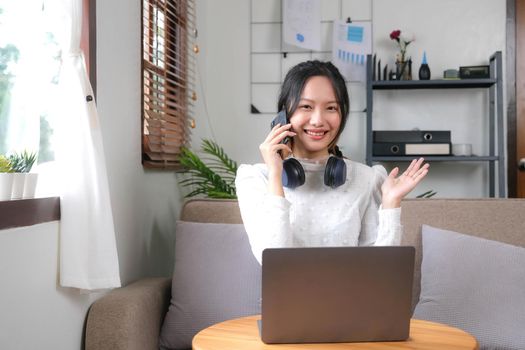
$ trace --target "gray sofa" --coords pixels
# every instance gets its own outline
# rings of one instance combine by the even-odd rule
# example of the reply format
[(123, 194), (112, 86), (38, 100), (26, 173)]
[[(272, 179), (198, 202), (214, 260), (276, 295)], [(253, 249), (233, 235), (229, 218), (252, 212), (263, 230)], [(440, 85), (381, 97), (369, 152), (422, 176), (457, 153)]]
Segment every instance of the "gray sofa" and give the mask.
[[(419, 300), (420, 290), (422, 249), (421, 228), (423, 224), (511, 244), (517, 246), (525, 247), (525, 233), (523, 229), (525, 214), (525, 200), (513, 199), (409, 199), (402, 202), (402, 223), (404, 227), (403, 245), (411, 245), (416, 247), (416, 267), (414, 276), (413, 303), (414, 308)], [(90, 350), (118, 349), (135, 350), (158, 349), (158, 338), (161, 325), (169, 304), (170, 297), (171, 279), (163, 278), (146, 278), (111, 292), (94, 303), (88, 312), (85, 335), (85, 349)], [(194, 222), (227, 223), (242, 223), (237, 202), (230, 200), (218, 200), (199, 199), (186, 201), (179, 220)]]

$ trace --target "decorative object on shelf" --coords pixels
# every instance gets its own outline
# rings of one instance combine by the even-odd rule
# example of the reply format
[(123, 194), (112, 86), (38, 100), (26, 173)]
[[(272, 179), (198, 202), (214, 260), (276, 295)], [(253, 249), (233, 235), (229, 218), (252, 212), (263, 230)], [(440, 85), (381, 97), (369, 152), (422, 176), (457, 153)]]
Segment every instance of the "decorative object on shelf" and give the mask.
[(431, 74), (430, 69), (428, 65), (426, 56), (426, 52), (424, 52), (423, 55), (422, 63), (419, 70), (419, 80), (430, 80)]
[(395, 61), (396, 69), (395, 73), (397, 80), (411, 80), (411, 59), (406, 57), (406, 53), (408, 45), (415, 39), (407, 40), (401, 37), (401, 30), (395, 30), (390, 33), (390, 39), (396, 41), (399, 47), (399, 52), (396, 56), (396, 63)]
[(396, 61), (396, 73), (395, 71), (396, 80), (412, 80), (411, 73), (411, 66), (412, 62), (410, 58), (408, 61)]
[(198, 195), (203, 194), (211, 198), (219, 198), (236, 199), (235, 177), (237, 170), (237, 163), (231, 159), (218, 144), (211, 140), (203, 139), (201, 149), (205, 156), (202, 159), (195, 153), (185, 147), (182, 148), (179, 160), (182, 165), (190, 177), (179, 181), (182, 186), (192, 188), (192, 191), (184, 197), (192, 197)]
[(472, 144), (453, 144), (452, 147), (452, 152), (454, 156), (472, 156)]
[(407, 48), (409, 44), (415, 40), (413, 37), (411, 40), (402, 39), (401, 34), (401, 30), (395, 30), (390, 33), (390, 39), (396, 41), (399, 47), (400, 52), (397, 58), (398, 61), (405, 62)]
[(444, 79), (448, 79), (455, 80), (459, 79), (459, 71), (456, 69), (448, 69), (444, 71), (443, 76)]
[(459, 77), (462, 79), (486, 79), (490, 78), (490, 67), (487, 65), (482, 65), (480, 66), (463, 66), (459, 67)]
[[(21, 199), (24, 197), (26, 178), (37, 158), (37, 153), (28, 153), (26, 150), (21, 153), (15, 153), (9, 156), (9, 160), (13, 171), (13, 181), (11, 195), (11, 199)], [(36, 180), (37, 174), (32, 174), (28, 183), (27, 198), (33, 198), (36, 186)]]
[(11, 199), (12, 186), (13, 182), (13, 172), (11, 164), (8, 158), (0, 154), (0, 201), (9, 200)]

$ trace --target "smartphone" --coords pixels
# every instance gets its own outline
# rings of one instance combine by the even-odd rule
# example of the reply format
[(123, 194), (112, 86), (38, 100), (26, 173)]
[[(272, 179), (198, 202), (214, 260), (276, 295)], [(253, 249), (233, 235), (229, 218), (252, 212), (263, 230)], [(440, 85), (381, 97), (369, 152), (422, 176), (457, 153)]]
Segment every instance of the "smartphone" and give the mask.
[[(288, 124), (289, 122), (285, 111), (283, 110), (282, 109), (272, 121), (271, 124), (271, 128), (272, 130), (275, 125), (279, 124), (282, 126)], [(286, 136), (281, 142), (281, 143), (286, 144), (288, 144), (290, 140), (290, 137)]]

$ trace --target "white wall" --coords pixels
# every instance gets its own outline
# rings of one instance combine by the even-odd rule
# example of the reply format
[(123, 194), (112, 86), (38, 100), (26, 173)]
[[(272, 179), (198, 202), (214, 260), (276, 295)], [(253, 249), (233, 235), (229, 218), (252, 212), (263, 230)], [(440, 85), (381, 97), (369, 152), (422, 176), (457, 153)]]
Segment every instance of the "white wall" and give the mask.
[(141, 24), (140, 18), (141, 3), (122, 0), (97, 1), (97, 104), (103, 134), (117, 240), (121, 277), (124, 284), (147, 274), (170, 274), (172, 267), (171, 262), (174, 223), (180, 209), (181, 198), (179, 194), (177, 181), (173, 172), (144, 170), (141, 164)]
[[(390, 31), (397, 29), (416, 36), (416, 41), (410, 44), (408, 52), (414, 59), (413, 65), (416, 77), (423, 51), (427, 51), (427, 56), (433, 77), (441, 77), (444, 69), (464, 65), (488, 64), (488, 57), (497, 50), (505, 51), (506, 0), (464, 0), (460, 1), (406, 0), (399, 1), (383, 0), (343, 0), (343, 18), (350, 17), (354, 20), (373, 20), (373, 49), (383, 60), (394, 57), (398, 47), (389, 38)], [(201, 52), (199, 62), (208, 113), (197, 114), (197, 126), (193, 140), (194, 148), (199, 146), (201, 137), (212, 137), (212, 129), (217, 142), (237, 161), (252, 163), (261, 161), (257, 147), (267, 134), (272, 115), (253, 115), (249, 113), (250, 91), (250, 0), (224, 0), (218, 1), (202, 0), (203, 8), (198, 15), (205, 18), (205, 28), (199, 28)], [(474, 154), (487, 155), (488, 111), (486, 90), (428, 90), (424, 91), (403, 91), (375, 92), (374, 107), (374, 127), (398, 129), (451, 129), (453, 143), (472, 143)], [(430, 189), (437, 191), (439, 197), (488, 197), (488, 163), (431, 163), (431, 173), (412, 194), (418, 194)], [(340, 142), (345, 153), (355, 160), (365, 162), (365, 113), (354, 112), (349, 115), (349, 120)], [(365, 103), (364, 84), (352, 83), (351, 88), (351, 110), (363, 110)], [(266, 0), (274, 6), (279, 6), (279, 0)], [(203, 110), (204, 100), (201, 95), (199, 102)], [(393, 163), (385, 163), (386, 168), (391, 168)], [(207, 123), (208, 117), (211, 121), (211, 128)]]
[(0, 231), (0, 274), (2, 281), (0, 296), (0, 348), (16, 350), (33, 349), (80, 349), (84, 320), (88, 307), (98, 295), (79, 294), (76, 290), (57, 287), (58, 245), (58, 222), (51, 222), (28, 227), (4, 230)]

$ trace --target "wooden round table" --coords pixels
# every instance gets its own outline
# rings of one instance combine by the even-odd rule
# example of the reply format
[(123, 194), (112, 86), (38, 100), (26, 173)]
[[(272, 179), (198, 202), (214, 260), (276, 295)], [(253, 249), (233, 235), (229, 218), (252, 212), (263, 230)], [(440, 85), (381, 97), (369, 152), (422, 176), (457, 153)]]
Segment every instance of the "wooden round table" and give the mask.
[(341, 343), (305, 344), (277, 344), (267, 345), (261, 341), (257, 324), (260, 315), (257, 315), (230, 320), (213, 325), (199, 332), (193, 339), (192, 345), (194, 350), (256, 350), (271, 349), (275, 350), (302, 349), (328, 349), (358, 349), (365, 350), (382, 349), (397, 350), (410, 349), (435, 350), (473, 350), (478, 349), (477, 341), (473, 336), (459, 329), (438, 323), (420, 320), (412, 319), (410, 326), (410, 336), (408, 340), (397, 342), (375, 342)]

